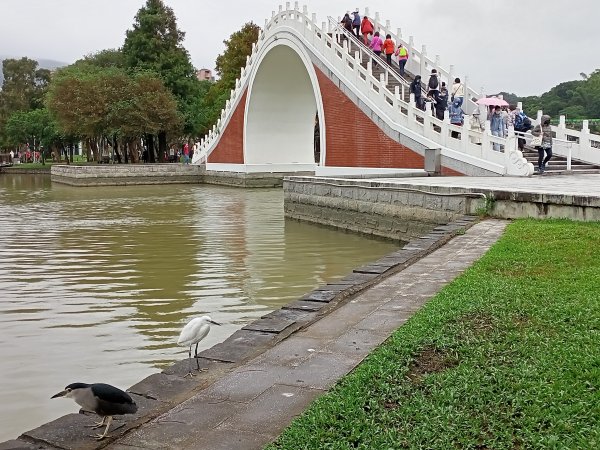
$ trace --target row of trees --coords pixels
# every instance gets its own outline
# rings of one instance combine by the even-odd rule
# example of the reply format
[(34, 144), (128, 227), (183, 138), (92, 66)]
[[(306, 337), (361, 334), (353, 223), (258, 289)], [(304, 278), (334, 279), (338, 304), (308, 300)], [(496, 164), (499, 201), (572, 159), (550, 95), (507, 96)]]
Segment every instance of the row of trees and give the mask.
[[(557, 118), (561, 115), (565, 115), (569, 120), (578, 119), (600, 119), (600, 69), (596, 69), (592, 74), (588, 75), (581, 73), (582, 79), (565, 82), (559, 84), (540, 96), (533, 96), (522, 98), (524, 108), (528, 111), (533, 111), (542, 110), (553, 118)], [(596, 125), (596, 130), (600, 129)]]
[(28, 143), (36, 150), (42, 148), (59, 156), (76, 142), (85, 141), (89, 159), (99, 160), (101, 148), (108, 142), (121, 160), (137, 162), (142, 140), (147, 148), (150, 162), (163, 159), (169, 144), (186, 140), (197, 140), (212, 127), (227, 99), (260, 31), (256, 25), (249, 23), (225, 41), (226, 51), (217, 58), (216, 68), (220, 78), (216, 83), (198, 80), (188, 52), (182, 45), (184, 33), (178, 29), (174, 12), (160, 0), (147, 0), (145, 5), (136, 14), (132, 29), (128, 30), (122, 48), (105, 50), (89, 55), (52, 75), (46, 69), (38, 69), (37, 62), (27, 58), (3, 61), (4, 80), (0, 94), (0, 147), (6, 148)]
[[(560, 115), (565, 115), (568, 121), (579, 122), (583, 119), (600, 119), (600, 68), (589, 75), (581, 73), (582, 80), (574, 80), (561, 83), (539, 96), (518, 97), (516, 94), (502, 93), (504, 99), (513, 104), (521, 101), (526, 112), (531, 115), (540, 110), (557, 120)], [(600, 132), (600, 126), (595, 122), (591, 127)]]

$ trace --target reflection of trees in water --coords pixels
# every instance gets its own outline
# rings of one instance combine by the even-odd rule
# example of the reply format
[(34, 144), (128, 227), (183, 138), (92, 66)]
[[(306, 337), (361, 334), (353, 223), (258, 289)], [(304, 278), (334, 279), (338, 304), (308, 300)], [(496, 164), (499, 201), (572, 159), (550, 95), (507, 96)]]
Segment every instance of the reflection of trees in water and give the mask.
[[(182, 325), (193, 316), (210, 313), (231, 326), (240, 325), (309, 291), (315, 286), (345, 275), (354, 267), (379, 256), (392, 248), (392, 244), (366, 240), (362, 237), (283, 218), (283, 196), (281, 190), (254, 190), (201, 186), (144, 186), (81, 188), (48, 183), (31, 195), (38, 188), (23, 187), (28, 193), (24, 201), (28, 209), (42, 210), (53, 220), (45, 222), (54, 229), (47, 245), (48, 253), (55, 253), (54, 270), (60, 277), (52, 286), (52, 294), (63, 307), (83, 314), (59, 316), (57, 326), (66, 327), (76, 325), (99, 328), (97, 333), (106, 333), (105, 324), (125, 325), (143, 338), (132, 340), (137, 347), (154, 353), (157, 360), (167, 354), (160, 349), (174, 348), (177, 335)], [(44, 259), (31, 259), (34, 266), (45, 267)], [(46, 275), (51, 278), (54, 272), (47, 271)], [(107, 332), (117, 333), (114, 327)]]

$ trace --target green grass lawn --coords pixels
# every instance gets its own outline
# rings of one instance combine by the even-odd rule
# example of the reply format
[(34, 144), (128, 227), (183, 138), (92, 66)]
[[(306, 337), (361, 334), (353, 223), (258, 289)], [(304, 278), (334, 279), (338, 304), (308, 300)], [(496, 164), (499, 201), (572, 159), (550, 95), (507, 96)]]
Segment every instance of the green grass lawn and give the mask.
[(350, 374), (342, 380), (291, 425), (269, 449), (399, 449), (404, 448), (469, 449), (597, 449), (600, 445), (600, 223), (520, 220), (511, 224), (500, 241), (475, 265), (443, 290)]

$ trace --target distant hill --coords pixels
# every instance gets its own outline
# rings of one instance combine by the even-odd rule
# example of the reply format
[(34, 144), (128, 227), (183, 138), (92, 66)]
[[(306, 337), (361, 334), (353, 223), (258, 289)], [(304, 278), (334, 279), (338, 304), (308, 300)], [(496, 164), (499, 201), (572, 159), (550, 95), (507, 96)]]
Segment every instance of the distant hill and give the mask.
[[(37, 59), (40, 68), (45, 68), (50, 70), (69, 65), (69, 63), (48, 59)], [(4, 59), (15, 58), (21, 58), (21, 56), (16, 57), (7, 55), (0, 55), (0, 64)], [(0, 65), (0, 86), (3, 82), (3, 76), (2, 71)], [(36, 59), (31, 57), (30, 57), (32, 59)]]

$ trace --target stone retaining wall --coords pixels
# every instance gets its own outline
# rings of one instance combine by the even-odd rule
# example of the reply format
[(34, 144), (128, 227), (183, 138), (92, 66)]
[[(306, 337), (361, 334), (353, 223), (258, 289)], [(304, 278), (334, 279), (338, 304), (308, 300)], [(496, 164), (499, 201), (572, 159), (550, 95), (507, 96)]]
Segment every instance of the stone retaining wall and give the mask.
[(399, 188), (384, 182), (320, 178), (312, 177), (285, 177), (284, 182), (284, 208), (286, 217), (330, 226), (341, 229), (403, 241), (407, 241), (427, 233), (437, 225), (450, 222), (466, 214), (472, 213), (485, 203), (479, 195), (474, 198), (472, 194), (450, 195), (446, 196), (417, 189), (409, 189)]
[(13, 174), (50, 174), (51, 166), (48, 166), (44, 168), (20, 168), (17, 166), (12, 166), (10, 167), (4, 167), (0, 168), (0, 173)]
[(66, 165), (53, 165), (51, 169), (52, 181), (75, 186), (123, 185), (201, 183), (201, 177), (205, 171), (203, 166), (175, 164), (132, 164), (118, 165), (88, 165), (84, 166)]
[(66, 165), (53, 165), (51, 169), (51, 181), (75, 186), (130, 185), (157, 184), (179, 184), (183, 183), (198, 184), (209, 184), (248, 188), (281, 187), (285, 176), (292, 175), (288, 173), (246, 173), (207, 171), (204, 165), (158, 164), (130, 164), (118, 165), (88, 165), (84, 166)]

